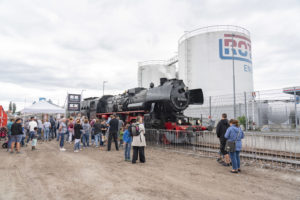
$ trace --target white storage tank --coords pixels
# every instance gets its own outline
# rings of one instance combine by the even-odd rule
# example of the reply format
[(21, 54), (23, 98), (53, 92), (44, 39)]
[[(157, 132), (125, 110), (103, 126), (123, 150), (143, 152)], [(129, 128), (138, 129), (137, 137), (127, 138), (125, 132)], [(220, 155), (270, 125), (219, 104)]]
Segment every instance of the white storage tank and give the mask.
[(138, 86), (140, 87), (149, 88), (149, 86), (151, 82), (157, 87), (160, 83), (160, 78), (166, 78), (171, 79), (176, 78), (176, 66), (174, 65), (170, 65), (169, 62), (162, 60), (156, 60), (152, 61), (148, 61), (140, 62), (137, 64), (139, 65), (138, 70)]
[(242, 27), (226, 25), (227, 26), (211, 26), (187, 32), (179, 39), (178, 53), (179, 67), (178, 75), (179, 79), (183, 79), (190, 89), (202, 88), (205, 97), (212, 96), (216, 96), (228, 94), (233, 94), (233, 64), (235, 69), (235, 81), (236, 93), (249, 92), (253, 91), (253, 74), (251, 50), (250, 32)]

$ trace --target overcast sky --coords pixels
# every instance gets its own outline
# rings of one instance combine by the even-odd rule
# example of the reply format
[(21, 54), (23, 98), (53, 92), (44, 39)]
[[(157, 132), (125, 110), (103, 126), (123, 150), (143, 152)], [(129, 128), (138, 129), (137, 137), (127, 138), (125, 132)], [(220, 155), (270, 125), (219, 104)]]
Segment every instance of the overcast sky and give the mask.
[(180, 36), (186, 31), (205, 26), (229, 24), (241, 26), (251, 31), (254, 79), (255, 90), (278, 88), (289, 86), (300, 85), (300, 1), (294, 0), (272, 1), (254, 0), (250, 1), (234, 0), (143, 0), (53, 0), (49, 1), (31, 0), (0, 0), (0, 103), (7, 109), (9, 100), (17, 103), (18, 110), (24, 106), (24, 101), (28, 105), (40, 97), (49, 98), (63, 106), (67, 92), (73, 92), (80, 93), (84, 88), (83, 97), (102, 95), (102, 81), (107, 80), (106, 93), (115, 93), (137, 86), (137, 62), (146, 60), (159, 59), (168, 59), (177, 52), (177, 43)]

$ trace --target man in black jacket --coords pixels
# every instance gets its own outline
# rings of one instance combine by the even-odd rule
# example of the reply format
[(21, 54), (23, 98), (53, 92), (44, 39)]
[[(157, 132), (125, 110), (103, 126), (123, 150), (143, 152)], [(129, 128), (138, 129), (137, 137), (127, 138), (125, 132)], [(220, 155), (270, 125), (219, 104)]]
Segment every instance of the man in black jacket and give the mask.
[(17, 153), (20, 153), (20, 143), (22, 139), (23, 134), (21, 120), (20, 118), (17, 118), (14, 124), (12, 124), (11, 131), (11, 152), (9, 153), (13, 153), (14, 152), (13, 148), (14, 150), (15, 142), (16, 144)]
[(110, 151), (111, 150), (111, 146), (112, 138), (114, 139), (115, 145), (117, 151), (119, 150), (118, 146), (117, 135), (119, 128), (119, 121), (114, 114), (113, 116), (112, 114), (111, 118), (112, 118), (109, 122), (109, 133), (108, 142), (107, 151)]
[[(227, 115), (228, 114), (224, 113), (222, 114), (222, 118), (217, 125), (216, 132), (218, 137), (220, 141), (220, 158), (217, 160), (219, 161), (226, 166), (229, 166), (230, 161), (228, 153), (225, 149), (226, 141), (225, 135), (226, 131), (230, 125), (229, 124), (227, 119)], [(223, 162), (220, 161), (222, 161), (222, 157), (224, 157), (225, 158)]]

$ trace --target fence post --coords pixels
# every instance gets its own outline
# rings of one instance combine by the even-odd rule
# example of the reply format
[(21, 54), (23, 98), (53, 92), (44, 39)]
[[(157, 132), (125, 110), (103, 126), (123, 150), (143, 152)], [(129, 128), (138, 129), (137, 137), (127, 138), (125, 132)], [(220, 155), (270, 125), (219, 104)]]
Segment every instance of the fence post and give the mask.
[(246, 124), (245, 129), (247, 132), (248, 128), (248, 114), (247, 110), (248, 112), (247, 105), (247, 99), (246, 92), (244, 92), (244, 98), (245, 108), (245, 112)]
[(296, 91), (296, 87), (294, 87), (294, 102), (295, 106), (294, 104), (295, 108), (295, 123), (296, 127), (294, 128), (296, 128), (296, 132), (298, 132), (298, 121), (297, 117), (298, 119), (297, 114), (297, 100)]
[(255, 124), (254, 126), (255, 122), (255, 107), (254, 109), (255, 103), (255, 98), (253, 95), (252, 104), (252, 130), (255, 130)]
[(209, 115), (210, 119), (212, 119), (211, 112), (211, 96), (209, 96)]

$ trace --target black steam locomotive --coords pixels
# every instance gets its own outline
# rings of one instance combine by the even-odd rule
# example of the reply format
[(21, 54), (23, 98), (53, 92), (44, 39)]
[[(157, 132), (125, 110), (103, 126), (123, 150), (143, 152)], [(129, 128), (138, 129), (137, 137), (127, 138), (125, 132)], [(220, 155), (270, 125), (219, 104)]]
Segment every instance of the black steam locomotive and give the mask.
[[(145, 128), (169, 129), (174, 130), (184, 130), (191, 125), (183, 114), (183, 112), (190, 104), (203, 104), (203, 94), (201, 89), (189, 90), (185, 85), (182, 80), (161, 78), (160, 85), (155, 87), (151, 83), (149, 89), (141, 88), (134, 88), (128, 90), (122, 94), (116, 95), (106, 95), (100, 98), (89, 98), (84, 100), (81, 104), (81, 112), (91, 118), (107, 118), (110, 114), (115, 113), (121, 117), (124, 121), (128, 122), (140, 115), (144, 116)], [(200, 124), (194, 124), (194, 127), (201, 129)]]

